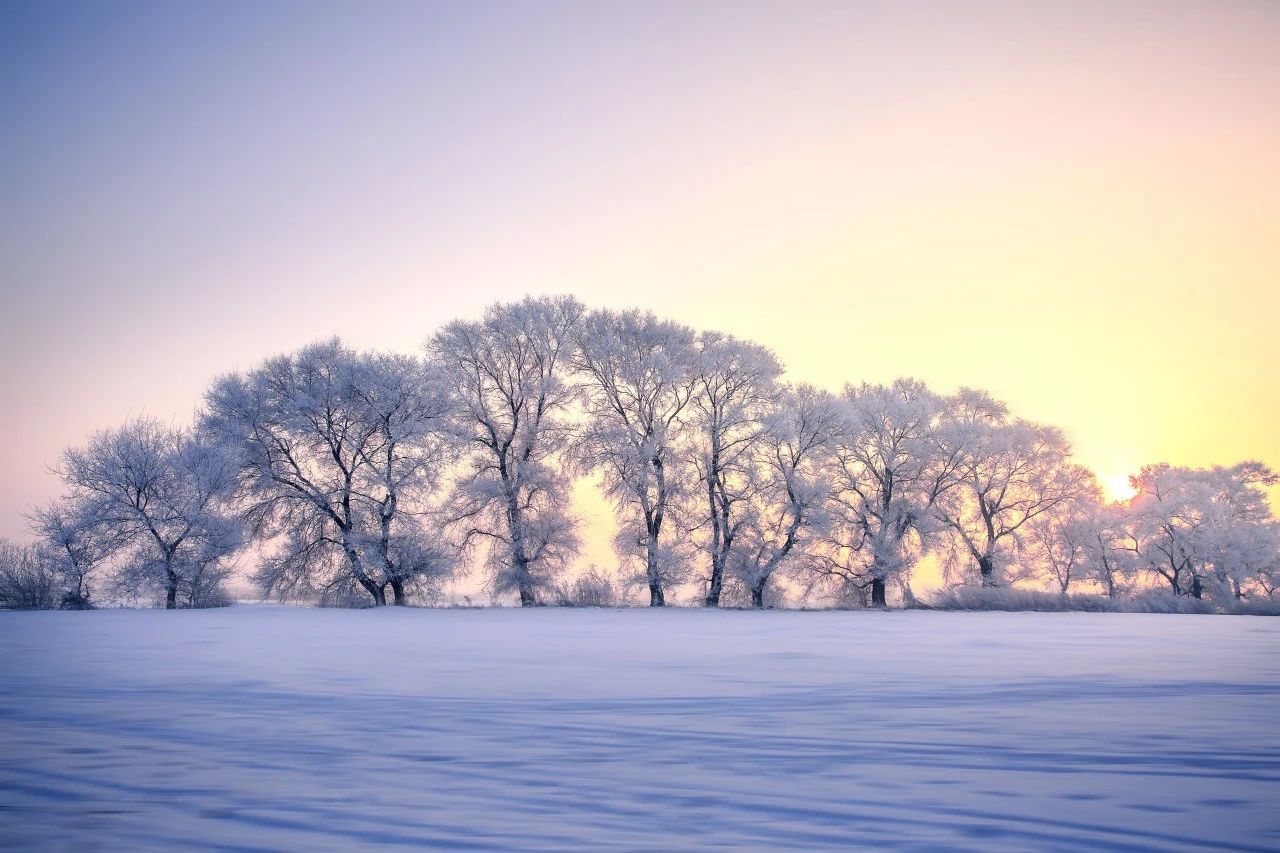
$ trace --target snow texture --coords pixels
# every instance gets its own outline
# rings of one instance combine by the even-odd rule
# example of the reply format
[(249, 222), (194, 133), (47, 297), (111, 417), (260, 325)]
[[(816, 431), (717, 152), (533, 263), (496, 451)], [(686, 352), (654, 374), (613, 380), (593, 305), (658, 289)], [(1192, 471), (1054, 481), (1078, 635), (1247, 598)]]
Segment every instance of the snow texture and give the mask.
[(1280, 620), (1252, 617), (1045, 613), (630, 611), (541, 609), (343, 611), (240, 605), (224, 610), (1, 613), (0, 636), (5, 651), (0, 692), (0, 847), (109, 850), (584, 849), (842, 848), (1012, 850), (1276, 850), (1280, 843)]

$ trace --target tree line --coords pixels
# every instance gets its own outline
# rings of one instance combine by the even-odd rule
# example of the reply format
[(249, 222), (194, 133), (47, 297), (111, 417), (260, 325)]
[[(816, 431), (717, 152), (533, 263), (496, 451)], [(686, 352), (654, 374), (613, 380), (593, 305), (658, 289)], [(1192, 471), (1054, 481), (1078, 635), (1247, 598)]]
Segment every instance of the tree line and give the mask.
[[(228, 603), (225, 585), (237, 557), (252, 553), (261, 592), (284, 599), (376, 605), (434, 602), (451, 579), (479, 567), (490, 595), (529, 606), (561, 601), (611, 603), (614, 585), (642, 589), (653, 607), (668, 604), (679, 589), (706, 606), (774, 604), (789, 590), (846, 604), (886, 606), (892, 590), (909, 603), (911, 570), (929, 554), (941, 561), (949, 584), (991, 587), (1029, 583), (1122, 597), (1155, 584), (1175, 595), (1226, 601), (1272, 597), (1280, 580), (1280, 530), (1264, 491), (1278, 478), (1258, 461), (1202, 470), (1150, 464), (1130, 479), (1136, 495), (1124, 502), (1106, 502), (1092, 472), (1075, 462), (1061, 430), (1022, 419), (979, 389), (940, 395), (914, 379), (846, 386), (840, 395), (785, 380), (778, 358), (764, 346), (716, 332), (701, 331), (637, 310), (590, 310), (571, 297), (544, 297), (491, 306), (478, 321), (454, 321), (436, 332), (418, 355), (358, 352), (333, 339), (269, 359), (250, 371), (220, 376), (208, 390), (189, 428), (140, 417), (65, 451), (55, 467), (64, 494), (30, 513), (35, 543), (0, 546), (0, 605), (89, 607), (101, 594), (189, 608)], [(569, 491), (576, 477), (595, 475), (617, 513), (617, 574), (593, 571), (568, 581), (582, 542)]]

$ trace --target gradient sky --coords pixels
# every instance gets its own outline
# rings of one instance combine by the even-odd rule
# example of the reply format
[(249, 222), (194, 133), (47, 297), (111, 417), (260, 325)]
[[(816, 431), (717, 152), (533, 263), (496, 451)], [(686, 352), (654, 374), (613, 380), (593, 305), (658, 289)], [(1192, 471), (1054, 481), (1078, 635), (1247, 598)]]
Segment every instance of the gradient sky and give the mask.
[(1063, 426), (1082, 460), (1110, 479), (1157, 459), (1197, 466), (1256, 458), (1280, 466), (1280, 2), (887, 2), (834, 3), (377, 3), (3, 3), (0, 7), (0, 454), (0, 536), (26, 537), (21, 511), (58, 489), (46, 468), (64, 445), (140, 412), (185, 422), (211, 376), (336, 332), (356, 346), (413, 350), (441, 322), (526, 293), (572, 292), (591, 305), (639, 305), (696, 326), (722, 329), (772, 345), (795, 376), (830, 386), (913, 374), (946, 391), (964, 383), (988, 388), (1024, 415)]

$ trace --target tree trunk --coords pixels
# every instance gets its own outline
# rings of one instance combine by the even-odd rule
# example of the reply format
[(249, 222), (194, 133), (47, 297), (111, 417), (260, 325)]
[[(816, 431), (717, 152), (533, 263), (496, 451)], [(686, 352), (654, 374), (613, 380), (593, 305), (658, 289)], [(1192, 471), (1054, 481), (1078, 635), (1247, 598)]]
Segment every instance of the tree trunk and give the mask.
[(1201, 599), (1202, 597), (1203, 588), (1201, 580), (1198, 576), (1193, 576), (1192, 582), (1191, 593), (1192, 596), (1197, 599)]
[(657, 565), (657, 554), (650, 548), (646, 554), (647, 564), (647, 571), (651, 596), (650, 607), (665, 607), (665, 596), (662, 587)]
[(883, 578), (875, 577), (872, 581), (872, 607), (886, 607), (886, 584)]
[(723, 572), (713, 559), (713, 567), (710, 586), (705, 599), (705, 606), (710, 607), (718, 607), (719, 605), (722, 592), (723, 580)]
[(385, 589), (366, 577), (358, 577), (357, 581), (370, 595), (373, 601), (373, 606), (385, 606), (386, 602)]
[(178, 581), (177, 574), (170, 569), (166, 569), (166, 609), (169, 610), (177, 609), (177, 601)]
[(538, 604), (534, 590), (528, 576), (527, 563), (522, 562), (518, 567), (518, 588), (521, 607), (534, 607)]
[(983, 556), (978, 559), (980, 571), (982, 587), (992, 587), (996, 586), (994, 572), (994, 561), (992, 557), (988, 556)]
[(403, 581), (396, 579), (389, 581), (393, 591), (393, 602), (395, 606), (407, 606), (407, 600), (405, 594)]
[(752, 585), (751, 591), (752, 599), (752, 607), (759, 609), (763, 609), (764, 605), (764, 593), (767, 579)]

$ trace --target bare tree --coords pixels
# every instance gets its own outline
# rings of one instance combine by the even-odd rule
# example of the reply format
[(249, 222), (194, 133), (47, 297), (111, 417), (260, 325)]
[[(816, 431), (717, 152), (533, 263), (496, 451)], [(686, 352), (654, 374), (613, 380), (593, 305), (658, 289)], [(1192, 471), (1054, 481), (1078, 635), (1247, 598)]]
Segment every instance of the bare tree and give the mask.
[(575, 364), (585, 385), (585, 404), (588, 420), (577, 441), (577, 456), (585, 467), (602, 472), (606, 493), (615, 503), (623, 517), (623, 528), (617, 540), (622, 557), (638, 556), (643, 562), (652, 607), (666, 604), (666, 588), (680, 581), (683, 567), (670, 547), (671, 517), (686, 484), (681, 464), (685, 456), (680, 445), (683, 420), (697, 389), (692, 330), (649, 313), (634, 311), (596, 311), (585, 320), (575, 348)]
[(705, 502), (700, 514), (699, 528), (704, 531), (710, 568), (704, 605), (718, 607), (738, 534), (747, 520), (745, 512), (755, 481), (752, 472), (755, 450), (764, 428), (763, 421), (774, 401), (782, 368), (771, 351), (761, 346), (716, 332), (702, 332), (697, 336), (693, 378), (694, 390), (688, 414), (693, 456)]
[(458, 431), (467, 442), (466, 471), (454, 487), (448, 519), (462, 529), (465, 541), (486, 540), (494, 593), (517, 592), (522, 606), (538, 605), (540, 594), (550, 591), (556, 575), (578, 550), (577, 523), (568, 510), (568, 480), (556, 460), (570, 436), (565, 414), (576, 393), (568, 378), (568, 351), (584, 312), (580, 303), (570, 297), (528, 298), (520, 303), (490, 306), (480, 322), (454, 321), (436, 333), (427, 348), (446, 376), (457, 411)]

